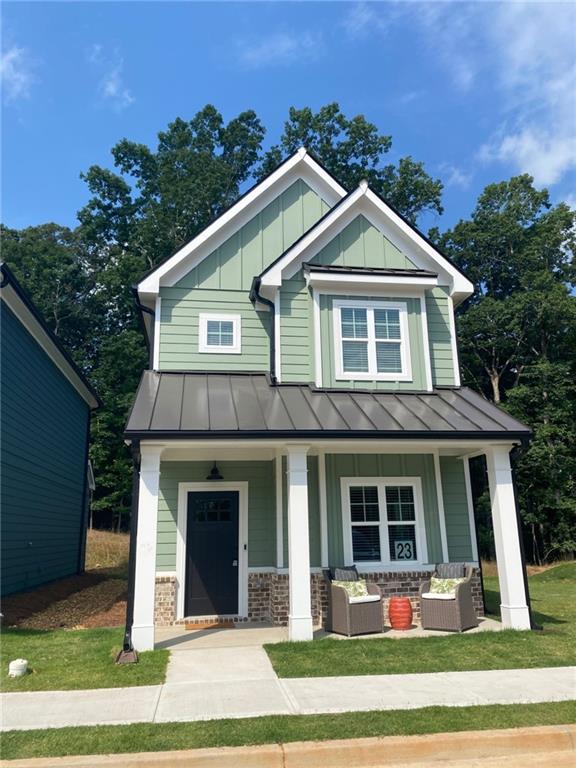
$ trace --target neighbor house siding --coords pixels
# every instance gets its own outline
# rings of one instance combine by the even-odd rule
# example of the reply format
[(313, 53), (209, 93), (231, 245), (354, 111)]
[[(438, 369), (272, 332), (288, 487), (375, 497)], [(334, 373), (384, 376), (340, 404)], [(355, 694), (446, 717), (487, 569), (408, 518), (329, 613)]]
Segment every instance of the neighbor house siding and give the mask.
[(470, 520), (467, 499), (463, 461), (457, 457), (440, 457), (441, 478), (446, 525), (447, 541), (450, 561), (469, 561), (473, 560), (472, 537), (476, 534), (470, 530)]
[(415, 265), (374, 226), (364, 216), (360, 215), (349, 224), (309, 261), (316, 264), (351, 267), (368, 267), (414, 269)]
[[(276, 518), (274, 461), (218, 461), (218, 467), (226, 482), (248, 482), (248, 567), (272, 567), (276, 565)], [(161, 465), (158, 511), (158, 524), (156, 566), (157, 571), (174, 571), (176, 567), (176, 551), (179, 483), (205, 483), (213, 462), (196, 462), (164, 461)], [(214, 481), (214, 490), (218, 491), (218, 483)]]
[(430, 354), (433, 381), (433, 385), (455, 385), (454, 364), (451, 340), (449, 313), (453, 311), (449, 296), (449, 289), (445, 287), (437, 287), (426, 292), (426, 308), (428, 327)]
[(331, 565), (344, 565), (343, 528), (343, 519), (340, 481), (342, 477), (394, 477), (407, 476), (420, 477), (422, 481), (422, 488), (428, 557), (430, 563), (440, 562), (442, 558), (442, 551), (433, 456), (416, 454), (389, 455), (385, 454), (326, 454), (326, 477), (327, 493), (329, 561)]
[[(269, 340), (270, 312), (256, 312), (246, 292), (227, 290), (191, 290), (179, 288), (161, 288), (161, 324), (159, 352), (160, 370), (260, 371), (269, 371)], [(199, 353), (199, 315), (212, 313), (241, 315), (241, 354)]]
[(87, 404), (6, 305), (1, 302), (1, 493), (0, 502), (2, 513), (1, 577), (3, 595), (73, 574), (78, 571), (81, 539), (85, 521), (85, 505), (86, 451), (89, 422), (89, 410)]

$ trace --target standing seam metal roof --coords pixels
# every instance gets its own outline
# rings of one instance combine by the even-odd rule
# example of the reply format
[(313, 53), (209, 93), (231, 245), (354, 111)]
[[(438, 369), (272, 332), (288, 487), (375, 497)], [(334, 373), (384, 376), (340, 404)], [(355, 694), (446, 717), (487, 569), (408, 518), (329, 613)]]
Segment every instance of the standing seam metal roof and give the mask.
[(430, 392), (389, 392), (385, 391), (318, 389), (306, 384), (271, 384), (266, 374), (233, 374), (144, 371), (125, 432), (127, 437), (187, 437), (327, 437), (378, 436), (410, 438), (504, 438), (525, 439), (530, 436), (530, 429), (468, 388), (438, 388)]

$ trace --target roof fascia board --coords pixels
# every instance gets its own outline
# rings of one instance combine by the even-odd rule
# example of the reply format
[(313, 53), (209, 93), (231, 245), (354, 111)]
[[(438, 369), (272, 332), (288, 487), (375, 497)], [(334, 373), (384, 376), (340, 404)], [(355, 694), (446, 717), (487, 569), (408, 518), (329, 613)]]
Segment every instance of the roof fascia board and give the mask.
[(324, 272), (315, 272), (311, 269), (305, 276), (306, 280), (306, 284), (315, 287), (326, 287), (337, 286), (344, 287), (348, 285), (355, 287), (362, 286), (408, 286), (433, 287), (438, 285), (438, 277), (380, 275), (368, 274), (332, 274)]
[(334, 210), (333, 215), (328, 214), (291, 248), (287, 250), (281, 259), (262, 275), (262, 285), (280, 285), (283, 279), (289, 279), (299, 271), (303, 262), (308, 261), (324, 247), (358, 215), (362, 215), (413, 262), (417, 268), (428, 270), (433, 263), (443, 281), (450, 286), (451, 294), (463, 299), (474, 291), (472, 283), (459, 272), (455, 267), (363, 183), (353, 193)]
[(100, 403), (76, 372), (65, 356), (51, 337), (38, 321), (34, 314), (22, 299), (12, 285), (8, 283), (1, 290), (2, 299), (18, 319), (23, 326), (83, 399), (92, 409), (98, 408)]
[(172, 286), (249, 221), (299, 178), (306, 182), (328, 205), (332, 206), (347, 194), (344, 188), (334, 179), (312, 158), (302, 148), (260, 183), (256, 185), (237, 202), (170, 258), (140, 282), (137, 287), (140, 295), (157, 295), (161, 286)]

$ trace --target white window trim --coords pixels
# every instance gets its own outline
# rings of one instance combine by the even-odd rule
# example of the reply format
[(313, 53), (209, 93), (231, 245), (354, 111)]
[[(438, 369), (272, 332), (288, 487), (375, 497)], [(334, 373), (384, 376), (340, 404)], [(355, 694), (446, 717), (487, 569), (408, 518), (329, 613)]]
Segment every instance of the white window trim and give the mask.
[[(352, 381), (357, 380), (384, 381), (412, 381), (412, 370), (408, 321), (408, 306), (406, 302), (351, 300), (339, 300), (332, 301), (335, 371), (336, 380)], [(356, 372), (348, 373), (343, 370), (343, 350), (341, 328), (341, 309), (347, 307), (351, 308), (380, 309), (399, 309), (400, 323), (400, 346), (402, 369), (402, 373), (377, 373), (376, 350), (373, 324), (368, 323), (368, 355), (370, 372)]]
[(238, 616), (247, 617), (248, 613), (248, 482), (244, 481), (240, 482), (211, 481), (202, 483), (178, 483), (178, 502), (176, 556), (176, 620), (184, 619), (185, 580), (186, 570), (186, 551), (188, 508), (187, 501), (189, 492), (226, 491), (233, 491), (238, 492), (239, 498), (238, 577)]
[[(213, 313), (202, 313), (199, 315), (198, 348), (199, 353), (234, 354), (241, 354), (241, 316), (237, 314)], [(209, 345), (207, 339), (207, 327), (209, 321), (224, 321), (233, 323), (233, 346), (227, 346)]]
[[(428, 555), (425, 522), (423, 508), (422, 481), (420, 477), (341, 477), (341, 491), (344, 555), (346, 564), (355, 564), (364, 569), (375, 571), (382, 569), (399, 568), (403, 570), (412, 570), (416, 567), (428, 565)], [(377, 486), (380, 512), (379, 520), (381, 561), (353, 561), (352, 532), (352, 525), (349, 490), (351, 486)], [(394, 561), (389, 558), (388, 524), (386, 511), (385, 486), (403, 486), (412, 487), (415, 505), (415, 531), (417, 551), (419, 556), (417, 560)]]

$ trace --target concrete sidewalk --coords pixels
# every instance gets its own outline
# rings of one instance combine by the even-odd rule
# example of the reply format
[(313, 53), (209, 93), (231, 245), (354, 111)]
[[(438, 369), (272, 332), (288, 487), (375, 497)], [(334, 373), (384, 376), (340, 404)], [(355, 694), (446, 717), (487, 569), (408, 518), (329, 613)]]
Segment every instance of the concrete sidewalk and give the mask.
[(370, 676), (278, 679), (264, 650), (258, 646), (172, 651), (165, 685), (79, 691), (60, 691), (8, 693), (1, 694), (2, 730), (146, 722), (172, 722), (274, 715), (332, 713), (352, 711), (407, 709), (437, 705), (446, 706), (529, 703), (576, 699), (576, 667)]

